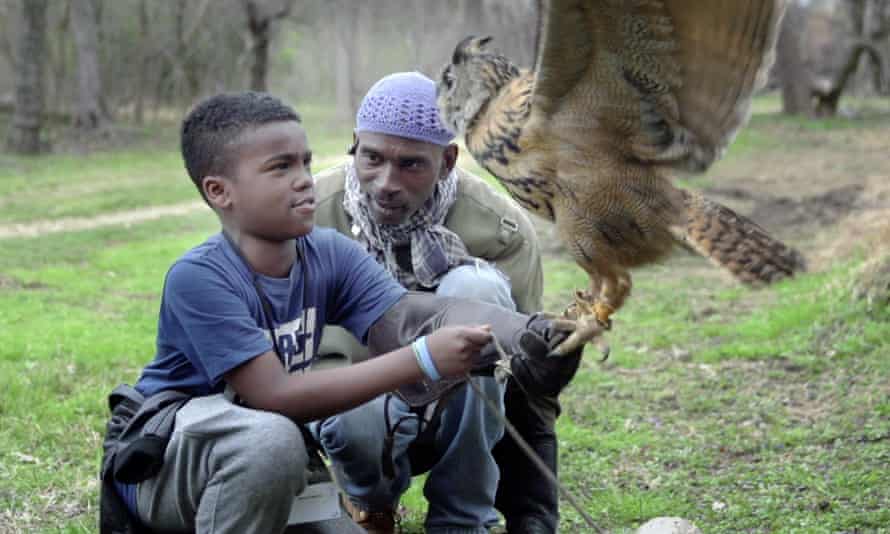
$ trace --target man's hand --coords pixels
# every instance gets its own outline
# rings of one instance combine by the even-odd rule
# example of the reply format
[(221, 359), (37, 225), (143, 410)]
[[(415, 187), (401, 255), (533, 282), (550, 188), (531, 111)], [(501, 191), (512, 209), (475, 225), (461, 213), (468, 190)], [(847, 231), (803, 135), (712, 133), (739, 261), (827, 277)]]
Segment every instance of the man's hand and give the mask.
[(511, 358), (511, 372), (521, 388), (529, 394), (553, 397), (557, 396), (573, 377), (579, 365), (583, 349), (583, 345), (564, 355), (558, 356), (553, 354), (554, 349), (572, 332), (560, 319), (554, 319), (537, 313), (529, 319), (525, 330), (520, 333), (517, 344), (521, 352)]

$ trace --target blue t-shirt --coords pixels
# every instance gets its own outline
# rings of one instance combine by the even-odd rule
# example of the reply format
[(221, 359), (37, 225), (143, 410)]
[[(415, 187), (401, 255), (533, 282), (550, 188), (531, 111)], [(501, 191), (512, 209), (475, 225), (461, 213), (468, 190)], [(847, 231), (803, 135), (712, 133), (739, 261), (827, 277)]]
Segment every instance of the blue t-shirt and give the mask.
[[(189, 251), (173, 264), (167, 274), (160, 309), (155, 359), (145, 368), (135, 387), (146, 397), (163, 390), (173, 389), (199, 396), (222, 392), (225, 388), (224, 375), (244, 363), (274, 348), (263, 315), (263, 306), (252, 279), (254, 275), (270, 303), (277, 344), (289, 372), (304, 372), (315, 357), (324, 324), (335, 324), (344, 327), (359, 339), (364, 341), (371, 325), (405, 293), (405, 289), (354, 241), (331, 229), (317, 228), (302, 239), (305, 267), (297, 260), (286, 278), (273, 278), (253, 273), (221, 233)], [(118, 485), (126, 504), (135, 512), (135, 486)]]

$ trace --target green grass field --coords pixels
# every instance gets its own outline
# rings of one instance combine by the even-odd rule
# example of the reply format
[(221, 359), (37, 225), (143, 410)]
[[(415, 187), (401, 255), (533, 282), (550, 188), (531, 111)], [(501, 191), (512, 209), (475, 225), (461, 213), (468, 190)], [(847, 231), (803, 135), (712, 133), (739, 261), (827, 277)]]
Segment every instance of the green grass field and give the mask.
[[(702, 260), (680, 252), (665, 263), (635, 272), (633, 296), (615, 318), (610, 359), (601, 365), (591, 347), (576, 379), (563, 396), (564, 413), (559, 422), (562, 480), (601, 526), (615, 532), (629, 532), (652, 516), (684, 516), (707, 532), (890, 532), (890, 310), (885, 303), (854, 297), (863, 265), (878, 253), (861, 234), (863, 246), (815, 262), (811, 273), (757, 292), (729, 282)], [(27, 237), (11, 232), (0, 238), (0, 532), (97, 532), (98, 468), (108, 392), (120, 381), (132, 382), (152, 355), (160, 291), (166, 269), (175, 258), (218, 228), (210, 209), (198, 207), (184, 215)], [(165, 134), (120, 150), (26, 158), (0, 154), (0, 229), (42, 221), (90, 217), (138, 208), (194, 202), (198, 197), (182, 170), (173, 135)], [(853, 183), (878, 174), (890, 182), (890, 163), (869, 143), (890, 136), (887, 115), (811, 123), (779, 118), (766, 113), (775, 102), (766, 100), (727, 158), (708, 175), (683, 181), (698, 187), (737, 185), (760, 191)], [(586, 279), (568, 258), (553, 252), (545, 258), (546, 307), (559, 311)], [(342, 157), (350, 131), (324, 127), (324, 115), (309, 113), (306, 122), (320, 169)], [(832, 225), (772, 228), (811, 256), (839, 236)], [(403, 501), (408, 511), (403, 532), (421, 533), (423, 503), (418, 482)], [(562, 501), (562, 532), (587, 532), (579, 515)], [(837, 158), (817, 177), (799, 162), (816, 160), (836, 148)], [(786, 177), (780, 184), (767, 178), (779, 174)]]

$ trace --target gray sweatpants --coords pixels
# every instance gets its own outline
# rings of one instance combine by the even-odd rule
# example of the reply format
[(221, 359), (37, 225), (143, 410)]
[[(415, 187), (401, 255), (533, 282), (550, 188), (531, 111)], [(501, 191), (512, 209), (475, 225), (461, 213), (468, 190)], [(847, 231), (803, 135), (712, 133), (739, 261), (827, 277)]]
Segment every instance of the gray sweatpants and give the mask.
[[(220, 533), (275, 533), (285, 531), (293, 497), (305, 489), (308, 456), (302, 435), (294, 423), (282, 415), (245, 408), (231, 403), (222, 394), (191, 399), (177, 413), (173, 435), (166, 449), (163, 468), (156, 476), (139, 484), (137, 492), (137, 506), (140, 519), (150, 528), (173, 532)], [(348, 518), (292, 527), (288, 532), (317, 533), (360, 533), (365, 532)]]

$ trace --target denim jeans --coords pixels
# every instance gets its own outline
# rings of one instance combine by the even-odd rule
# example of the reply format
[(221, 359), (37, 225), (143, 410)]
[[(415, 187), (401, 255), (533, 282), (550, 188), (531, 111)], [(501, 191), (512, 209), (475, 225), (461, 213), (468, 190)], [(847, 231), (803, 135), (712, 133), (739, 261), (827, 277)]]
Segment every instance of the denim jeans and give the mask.
[[(468, 385), (464, 384), (445, 399), (438, 428), (431, 437), (425, 434), (424, 438), (433, 440), (438, 459), (429, 472), (423, 493), (429, 503), (425, 525), (427, 532), (438, 534), (486, 533), (498, 518), (493, 506), (500, 473), (490, 451), (504, 433), (503, 424)], [(359, 507), (372, 510), (393, 509), (410, 484), (411, 472), (408, 451), (418, 436), (419, 420), (404, 402), (394, 395), (384, 395), (345, 413), (315, 423), (312, 428), (331, 461), (339, 482), (344, 490)], [(456, 267), (443, 277), (437, 290), (438, 295), (470, 298), (500, 305), (515, 311), (508, 281), (491, 266), (481, 263)], [(393, 426), (401, 419), (393, 435), (392, 452), (395, 476), (391, 479), (384, 475), (382, 458), (388, 425)], [(503, 415), (503, 386), (490, 377), (474, 377), (488, 398), (494, 399)]]

